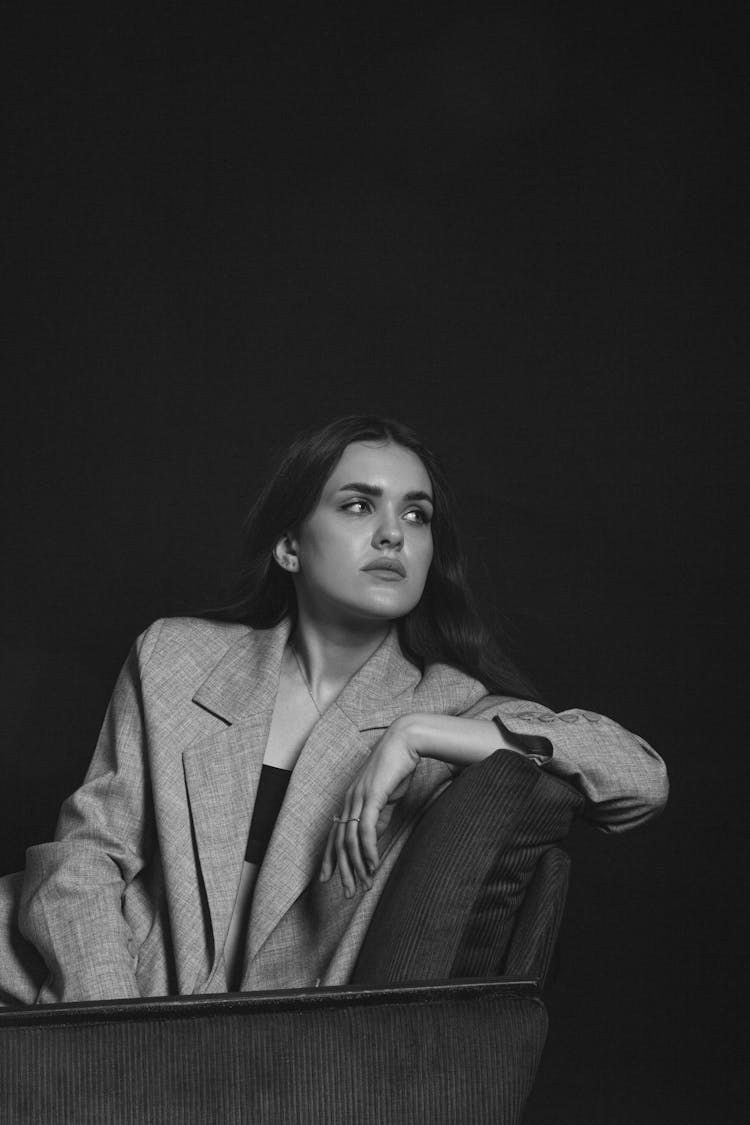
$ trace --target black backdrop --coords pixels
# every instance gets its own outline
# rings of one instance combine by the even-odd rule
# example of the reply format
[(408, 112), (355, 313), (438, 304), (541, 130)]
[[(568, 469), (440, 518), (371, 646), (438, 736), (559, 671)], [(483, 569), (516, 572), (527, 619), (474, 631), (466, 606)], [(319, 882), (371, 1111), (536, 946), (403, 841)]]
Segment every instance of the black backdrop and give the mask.
[(23, 6), (5, 26), (7, 233), (4, 388), (3, 783), (0, 798), (0, 871), (22, 867), (25, 847), (52, 834), (58, 804), (84, 773), (113, 679), (133, 637), (153, 618), (213, 602), (226, 589), (241, 521), (273, 451), (302, 425), (353, 411), (388, 412), (413, 424), (442, 454), (462, 501), (462, 521), (479, 591), (504, 624), (514, 654), (557, 708), (575, 705), (606, 712), (649, 739), (669, 762), (672, 804), (657, 824), (615, 841), (581, 827), (571, 842), (575, 866), (556, 982), (549, 992), (552, 1032), (528, 1118), (532, 1122), (738, 1122), (740, 920), (736, 903), (743, 885), (746, 764), (739, 651), (729, 639), (740, 601), (742, 346), (739, 98), (744, 55), (738, 22), (716, 4), (690, 15), (658, 5), (614, 16), (607, 5), (524, 3), (329, 10), (233, 4), (199, 17), (185, 6)]

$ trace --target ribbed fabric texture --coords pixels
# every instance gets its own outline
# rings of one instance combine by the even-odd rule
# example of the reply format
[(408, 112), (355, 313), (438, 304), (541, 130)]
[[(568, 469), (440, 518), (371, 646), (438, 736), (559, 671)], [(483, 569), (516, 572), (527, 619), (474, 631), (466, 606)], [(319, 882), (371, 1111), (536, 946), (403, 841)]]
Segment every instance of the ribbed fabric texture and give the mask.
[(456, 996), (441, 999), (332, 1008), (302, 1003), (294, 1010), (202, 1014), (197, 1017), (86, 1023), (49, 1027), (10, 1027), (0, 1030), (0, 1121), (5, 1125), (136, 1125), (232, 1125), (249, 1122), (268, 1125), (511, 1125), (521, 1119), (546, 1035), (547, 1017), (539, 999), (498, 995)]
[(548, 775), (519, 754), (502, 750), (464, 771), (425, 813), (404, 849), (384, 891), (370, 925), (351, 982), (372, 985), (401, 982), (496, 975), (503, 972), (505, 955), (523, 896), (542, 853), (565, 836), (584, 799), (569, 785)]
[(570, 857), (559, 848), (550, 848), (540, 858), (518, 914), (505, 961), (505, 972), (510, 975), (537, 980), (541, 989), (544, 985), (562, 919), (569, 880)]

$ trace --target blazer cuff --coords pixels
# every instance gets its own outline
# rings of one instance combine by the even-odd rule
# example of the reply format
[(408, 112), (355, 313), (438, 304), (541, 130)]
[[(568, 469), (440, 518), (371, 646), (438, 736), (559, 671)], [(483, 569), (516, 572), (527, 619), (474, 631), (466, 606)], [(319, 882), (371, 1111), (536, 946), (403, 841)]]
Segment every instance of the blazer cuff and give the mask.
[(541, 766), (553, 757), (553, 746), (551, 740), (545, 736), (517, 733), (510, 730), (498, 715), (493, 715), (492, 720), (506, 741), (510, 744), (511, 748), (521, 751), (529, 758)]

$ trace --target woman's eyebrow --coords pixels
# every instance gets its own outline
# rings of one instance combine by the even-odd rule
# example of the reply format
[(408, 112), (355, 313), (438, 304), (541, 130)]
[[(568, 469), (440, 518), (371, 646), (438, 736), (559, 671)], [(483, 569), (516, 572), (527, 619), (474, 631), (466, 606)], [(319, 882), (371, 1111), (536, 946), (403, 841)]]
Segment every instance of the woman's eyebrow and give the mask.
[[(352, 491), (375, 497), (379, 497), (383, 495), (383, 489), (378, 486), (361, 482), (352, 482), (340, 487), (337, 491)], [(428, 502), (432, 505), (434, 503), (430, 494), (422, 490), (414, 490), (405, 493), (403, 499), (409, 501), (423, 500)]]

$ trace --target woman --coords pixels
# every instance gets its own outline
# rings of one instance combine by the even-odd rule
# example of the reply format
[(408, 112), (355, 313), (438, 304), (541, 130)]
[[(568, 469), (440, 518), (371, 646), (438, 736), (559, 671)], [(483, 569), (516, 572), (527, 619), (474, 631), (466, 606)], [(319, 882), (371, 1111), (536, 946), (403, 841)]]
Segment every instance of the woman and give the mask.
[[(297, 440), (251, 512), (241, 593), (234, 605), (210, 618), (157, 621), (139, 638), (120, 676), (86, 780), (61, 809), (55, 842), (29, 848), (18, 916), (20, 931), (34, 950), (4, 988), (7, 997), (45, 1002), (345, 983), (378, 897), (418, 814), (459, 769), (503, 748), (522, 753), (583, 789), (589, 819), (608, 832), (629, 829), (654, 815), (667, 800), (663, 762), (646, 743), (604, 717), (574, 710), (554, 715), (496, 649), (469, 599), (448, 489), (436, 460), (409, 429), (391, 420), (351, 416)], [(38, 954), (35, 980), (27, 965)]]

